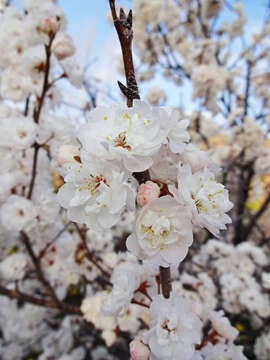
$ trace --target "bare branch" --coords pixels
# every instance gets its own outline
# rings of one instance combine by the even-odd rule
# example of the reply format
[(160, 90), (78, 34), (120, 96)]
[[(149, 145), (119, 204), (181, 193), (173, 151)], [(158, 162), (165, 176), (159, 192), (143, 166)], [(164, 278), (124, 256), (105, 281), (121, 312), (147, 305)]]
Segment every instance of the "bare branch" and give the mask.
[(23, 231), (21, 231), (21, 238), (24, 245), (31, 259), (36, 271), (37, 276), (40, 282), (42, 283), (48, 294), (51, 298), (56, 308), (61, 309), (62, 306), (53, 289), (48, 281), (45, 277), (41, 268), (40, 261), (40, 260), (35, 254), (31, 245), (30, 240), (26, 233)]
[[(48, 83), (49, 77), (50, 69), (51, 49), (52, 43), (55, 37), (55, 34), (51, 34), (50, 37), (49, 44), (45, 45), (46, 57), (46, 62), (45, 69), (43, 86), (42, 91), (40, 98), (36, 99), (38, 100), (38, 105), (35, 107), (33, 117), (35, 123), (38, 124), (40, 118), (41, 110), (43, 106), (47, 90), (49, 89), (49, 81)], [(34, 153), (31, 178), (28, 194), (26, 198), (31, 199), (36, 177), (37, 169), (38, 151), (39, 153), (40, 146), (41, 145), (36, 142), (35, 141), (34, 148)]]
[(131, 9), (127, 17), (122, 7), (120, 10), (120, 16), (118, 17), (116, 12), (115, 5), (115, 0), (109, 0), (111, 11), (112, 16), (114, 23), (115, 29), (116, 29), (121, 46), (125, 72), (126, 82), (127, 83), (126, 88), (129, 90), (124, 90), (123, 85), (119, 85), (121, 90), (127, 98), (127, 106), (132, 107), (134, 99), (140, 99), (139, 95), (138, 88), (135, 75), (132, 52), (132, 41), (133, 37), (132, 22), (132, 13)]
[(165, 298), (169, 298), (170, 296), (170, 292), (172, 291), (171, 280), (170, 267), (164, 267), (160, 266), (160, 277), (162, 293)]
[[(31, 304), (43, 307), (55, 309), (59, 309), (53, 301), (37, 297), (20, 292), (18, 289), (11, 290), (4, 287), (0, 285), (0, 295), (6, 296), (11, 299), (16, 299), (24, 303), (31, 303)], [(80, 308), (76, 306), (63, 303), (61, 303), (61, 312), (72, 315), (82, 315)]]

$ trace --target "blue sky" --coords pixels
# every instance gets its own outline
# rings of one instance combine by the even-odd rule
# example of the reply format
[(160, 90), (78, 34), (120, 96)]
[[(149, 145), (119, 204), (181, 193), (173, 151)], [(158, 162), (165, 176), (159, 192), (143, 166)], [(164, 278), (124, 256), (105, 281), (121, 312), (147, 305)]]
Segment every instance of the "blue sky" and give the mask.
[[(106, 17), (109, 10), (108, 0), (59, 0), (59, 5), (64, 11), (68, 20), (68, 31), (73, 38), (78, 50), (79, 58), (79, 62), (84, 65), (89, 61), (95, 61), (99, 68), (93, 67), (93, 71), (96, 76), (105, 76), (107, 83), (111, 82), (113, 93), (117, 94), (118, 88), (116, 84), (116, 78), (120, 78), (115, 72), (114, 67), (116, 64), (115, 55), (120, 49), (116, 33), (112, 25), (107, 21)], [(247, 33), (245, 41), (248, 41), (248, 36), (259, 28), (265, 15), (265, 11), (268, 0), (243, 0), (243, 4), (248, 17), (248, 23), (246, 26)], [(170, 95), (168, 105), (179, 105), (179, 99), (185, 96), (186, 88), (182, 88), (177, 93), (173, 84), (166, 82), (166, 88)], [(116, 0), (117, 5), (127, 8), (132, 7), (132, 0)], [(225, 11), (223, 19), (230, 21), (232, 16), (230, 11)], [(235, 0), (228, 0), (229, 4), (233, 4)], [(160, 82), (160, 78), (155, 80)], [(151, 2), (156, 0), (147, 0)], [(144, 86), (145, 91), (147, 87)]]

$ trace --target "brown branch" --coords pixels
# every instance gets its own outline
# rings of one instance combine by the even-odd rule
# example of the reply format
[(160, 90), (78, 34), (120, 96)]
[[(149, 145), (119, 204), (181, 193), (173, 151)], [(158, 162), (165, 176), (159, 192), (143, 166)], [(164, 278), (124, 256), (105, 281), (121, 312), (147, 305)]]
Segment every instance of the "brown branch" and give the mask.
[(161, 26), (159, 25), (158, 24), (157, 29), (158, 31), (161, 35), (163, 39), (164, 43), (169, 50), (170, 52), (170, 54), (175, 64), (171, 64), (171, 62), (169, 58), (169, 55), (164, 49), (163, 53), (167, 61), (167, 66), (173, 70), (180, 71), (186, 78), (190, 79), (191, 77), (186, 71), (182, 65), (180, 65), (174, 54), (174, 52), (167, 36), (165, 32), (163, 31)]
[(170, 296), (170, 292), (172, 291), (171, 280), (170, 267), (163, 267), (161, 266), (159, 267), (160, 271), (160, 277), (162, 293), (165, 298), (169, 298)]
[[(25, 293), (20, 292), (18, 289), (11, 290), (4, 287), (0, 285), (0, 295), (6, 296), (7, 297), (11, 299), (16, 299), (24, 303), (30, 303), (34, 305), (55, 309), (60, 309), (56, 305), (54, 301), (41, 298), (32, 296)], [(79, 307), (63, 303), (61, 303), (61, 311), (66, 314), (75, 315), (82, 315), (82, 313)]]
[(253, 227), (257, 225), (257, 222), (263, 214), (267, 209), (269, 204), (270, 204), (270, 193), (269, 193), (261, 207), (256, 213), (252, 216), (249, 224), (245, 230), (245, 235), (247, 238), (250, 234), (253, 228)]
[(116, 12), (115, 5), (115, 0), (109, 0), (110, 7), (112, 16), (114, 23), (115, 28), (117, 32), (121, 47), (124, 65), (126, 81), (126, 87), (122, 84), (118, 82), (121, 90), (127, 98), (127, 106), (132, 107), (134, 99), (140, 99), (139, 95), (138, 88), (135, 75), (132, 52), (132, 41), (133, 37), (132, 22), (132, 11), (130, 10), (127, 17), (122, 7), (120, 10), (120, 16), (118, 17)]
[(68, 222), (55, 236), (51, 241), (50, 240), (39, 253), (39, 260), (43, 258), (48, 250), (58, 239), (67, 229), (68, 227), (72, 222)]
[(23, 114), (24, 116), (28, 116), (29, 107), (30, 99), (30, 94), (26, 99), (24, 113)]
[[(235, 233), (234, 244), (236, 245), (240, 243), (245, 240), (244, 235), (245, 237), (245, 233), (243, 230), (243, 222), (246, 200), (247, 200), (251, 182), (254, 175), (254, 170), (253, 166), (254, 164), (255, 163), (251, 162), (246, 165), (241, 167), (240, 168), (240, 173), (238, 183), (239, 184), (237, 200), (237, 219), (235, 225)], [(244, 151), (243, 154), (242, 159), (244, 156)]]
[[(55, 37), (55, 34), (51, 34), (50, 39), (48, 45), (45, 45), (46, 59), (45, 71), (44, 75), (44, 79), (42, 91), (40, 98), (36, 99), (38, 100), (38, 105), (35, 107), (33, 117), (35, 123), (38, 124), (39, 122), (41, 112), (44, 102), (47, 90), (49, 89), (49, 82), (48, 84), (50, 69), (51, 49), (52, 43)], [(34, 148), (34, 153), (32, 169), (31, 179), (27, 196), (28, 199), (31, 199), (37, 173), (37, 167), (38, 153), (41, 146), (36, 142), (35, 141)]]
[(48, 281), (45, 277), (41, 268), (40, 260), (35, 254), (31, 245), (30, 240), (26, 233), (23, 231), (21, 231), (21, 239), (31, 259), (36, 271), (37, 276), (40, 282), (42, 283), (48, 294), (51, 297), (52, 301), (55, 305), (55, 307), (61, 310), (62, 306), (61, 302), (60, 302), (55, 293), (53, 289)]
[(202, 10), (201, 1), (199, 0), (197, 0), (198, 10), (198, 20), (199, 22), (201, 27), (202, 33), (203, 34), (205, 38), (209, 38), (209, 33), (208, 26), (203, 22), (202, 15)]
[[(127, 106), (132, 108), (134, 99), (140, 99), (135, 74), (132, 52), (132, 40), (133, 36), (132, 23), (132, 11), (130, 10), (127, 17), (122, 7), (120, 10), (120, 16), (118, 17), (116, 12), (115, 5), (115, 0), (109, 0), (111, 11), (112, 16), (121, 46), (125, 72), (127, 87), (120, 83), (119, 86), (123, 93), (127, 98)], [(170, 268), (166, 268), (160, 267), (160, 272), (162, 288), (162, 291), (165, 298), (169, 298), (171, 289)], [(146, 170), (142, 172), (136, 172), (132, 174), (140, 184), (146, 181), (151, 179), (150, 177), (149, 170)]]
[(135, 300), (137, 299), (133, 299), (132, 298), (131, 303), (139, 305), (144, 307), (149, 308), (149, 305), (146, 304), (142, 302)]
[(244, 119), (248, 112), (249, 102), (250, 85), (251, 71), (251, 65), (252, 65), (250, 61), (247, 61), (247, 68), (246, 83), (245, 94), (244, 111), (242, 119), (242, 123), (244, 120)]
[[(126, 81), (127, 87), (118, 81), (120, 89), (127, 99), (127, 106), (132, 108), (134, 99), (140, 99), (139, 94), (135, 73), (133, 61), (132, 48), (133, 31), (132, 28), (132, 13), (131, 9), (127, 17), (122, 8), (120, 10), (120, 17), (118, 17), (116, 12), (115, 5), (115, 0), (109, 0), (110, 7), (112, 16), (114, 23), (115, 28), (117, 32), (121, 47), (122, 53), (125, 72)], [(132, 174), (140, 184), (145, 182), (151, 180), (150, 175), (148, 170), (141, 172), (136, 172)]]
[(87, 259), (96, 266), (105, 277), (106, 278), (107, 278), (106, 281), (108, 284), (108, 280), (107, 279), (110, 279), (111, 274), (102, 267), (99, 263), (95, 256), (94, 252), (89, 250), (88, 246), (87, 245), (86, 238), (84, 233), (79, 227), (77, 223), (73, 223), (83, 243)]

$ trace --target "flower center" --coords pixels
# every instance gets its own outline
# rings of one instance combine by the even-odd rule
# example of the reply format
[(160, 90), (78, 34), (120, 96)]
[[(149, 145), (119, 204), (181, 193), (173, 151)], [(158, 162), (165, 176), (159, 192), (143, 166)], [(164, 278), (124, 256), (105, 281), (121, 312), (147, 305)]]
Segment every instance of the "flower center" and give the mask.
[(127, 144), (126, 139), (126, 132), (124, 132), (120, 133), (115, 139), (113, 139), (114, 146), (117, 147), (121, 147), (129, 151), (131, 150), (131, 146)]
[(167, 331), (169, 332), (167, 333), (175, 333), (177, 329), (176, 327), (170, 327), (169, 322), (169, 320), (167, 319), (165, 319), (161, 326), (162, 326), (163, 329)]

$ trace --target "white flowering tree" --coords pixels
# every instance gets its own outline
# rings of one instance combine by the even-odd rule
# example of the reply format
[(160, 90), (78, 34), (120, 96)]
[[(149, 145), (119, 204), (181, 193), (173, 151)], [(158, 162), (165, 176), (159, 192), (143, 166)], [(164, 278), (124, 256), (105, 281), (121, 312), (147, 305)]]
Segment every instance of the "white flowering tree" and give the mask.
[[(75, 47), (65, 28), (65, 16), (53, 0), (22, 0), (23, 11), (10, 1), (0, 1), (1, 34), (0, 77), (0, 156), (0, 222), (0, 296), (0, 358), (4, 360), (20, 359), (59, 360), (116, 359), (151, 360), (217, 360), (270, 359), (269, 249), (268, 245), (269, 161), (268, 135), (269, 101), (269, 75), (266, 70), (269, 63), (269, 17), (265, 20), (262, 29), (244, 49), (233, 55), (228, 46), (242, 35), (245, 16), (240, 3), (228, 8), (237, 15), (236, 22), (220, 24), (218, 20), (224, 5), (223, 1), (157, 1), (134, 0), (135, 17), (123, 10), (117, 11), (114, 0), (109, 0), (111, 15), (121, 46), (126, 84), (117, 82), (126, 101), (106, 107), (96, 105), (96, 94), (74, 60)], [(136, 62), (139, 58), (142, 65), (136, 75), (142, 81), (147, 81), (159, 72), (178, 84), (184, 79), (192, 83), (193, 109), (165, 107), (166, 91), (154, 88), (146, 96), (151, 105), (140, 99), (132, 52), (133, 26), (135, 31)], [(68, 118), (63, 97), (69, 86), (85, 90), (89, 100), (77, 118)]]

